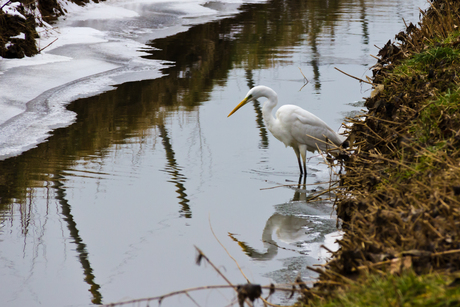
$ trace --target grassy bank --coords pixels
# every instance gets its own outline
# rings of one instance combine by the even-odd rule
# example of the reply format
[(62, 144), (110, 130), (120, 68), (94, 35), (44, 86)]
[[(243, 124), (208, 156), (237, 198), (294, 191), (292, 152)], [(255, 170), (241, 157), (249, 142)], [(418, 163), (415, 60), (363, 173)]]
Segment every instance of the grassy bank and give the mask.
[(412, 270), (399, 275), (384, 274), (367, 274), (360, 280), (356, 282), (351, 282), (346, 289), (342, 288), (337, 291), (334, 296), (326, 300), (318, 298), (312, 301), (312, 305), (316, 306), (329, 307), (343, 306), (344, 307), (360, 307), (409, 306), (459, 306), (460, 298), (460, 286), (457, 280), (443, 274), (433, 274), (417, 275)]
[(338, 196), (337, 205), (338, 216), (343, 220), (345, 233), (338, 250), (325, 268), (315, 270), (320, 273), (319, 283), (305, 293), (304, 303), (313, 306), (433, 306), (452, 306), (460, 304), (460, 293), (457, 278), (460, 267), (460, 81), (460, 1), (439, 0), (433, 2), (418, 25), (409, 24), (404, 31), (397, 34), (394, 42), (389, 41), (379, 52), (379, 60), (372, 69), (374, 90), (364, 105), (369, 109), (362, 117), (351, 119), (353, 126), (349, 132), (352, 151), (345, 162), (346, 172), (341, 178), (343, 189)]

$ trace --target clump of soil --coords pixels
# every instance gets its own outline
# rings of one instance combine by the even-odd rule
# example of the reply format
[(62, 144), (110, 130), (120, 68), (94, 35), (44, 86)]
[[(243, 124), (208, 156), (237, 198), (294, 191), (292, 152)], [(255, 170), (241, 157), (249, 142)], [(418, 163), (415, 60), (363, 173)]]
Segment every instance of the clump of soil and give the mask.
[(460, 89), (459, 85), (460, 57), (460, 1), (438, 0), (431, 3), (418, 27), (410, 24), (394, 38), (400, 43), (389, 41), (379, 52), (379, 61), (373, 68), (373, 82), (375, 89), (365, 104), (369, 112), (359, 118), (350, 119), (353, 125), (349, 132), (349, 139), (352, 150), (345, 164), (346, 173), (340, 177), (343, 188), (336, 203), (338, 215), (344, 223), (344, 236), (340, 243), (340, 247), (324, 270), (313, 269), (321, 274), (317, 286), (306, 292), (305, 301), (319, 293), (323, 296), (332, 295), (337, 286), (372, 271), (381, 274), (397, 274), (408, 268), (420, 275), (436, 269), (445, 272), (455, 272), (460, 270)]
[[(17, 15), (9, 15), (0, 10), (0, 56), (6, 58), (22, 58), (25, 56), (32, 56), (38, 52), (35, 42), (35, 39), (39, 37), (35, 29), (36, 27), (35, 17), (31, 14), (26, 13), (23, 4), (17, 7), (19, 12), (26, 18), (24, 19)], [(21, 32), (23, 36), (21, 37)]]

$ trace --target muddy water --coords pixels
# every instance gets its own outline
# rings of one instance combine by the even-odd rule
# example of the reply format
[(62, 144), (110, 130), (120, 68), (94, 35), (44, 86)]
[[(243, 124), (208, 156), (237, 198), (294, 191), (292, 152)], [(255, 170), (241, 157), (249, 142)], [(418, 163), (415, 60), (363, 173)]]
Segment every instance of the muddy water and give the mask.
[[(261, 101), (245, 107), (229, 118), (225, 118), (253, 85), (264, 84), (278, 92), (280, 102), (296, 104), (316, 114), (337, 131), (345, 118), (361, 110), (361, 97), (369, 94), (368, 88), (336, 71), (334, 66), (363, 79), (374, 61), (369, 55), (379, 53), (374, 45), (381, 46), (404, 27), (403, 18), (408, 22), (418, 20), (418, 7), (424, 6), (424, 1), (304, 1), (294, 0), (245, 5), (239, 15), (191, 27), (188, 31), (149, 42), (156, 49), (147, 58), (172, 61), (161, 78), (122, 84), (99, 96), (74, 101), (68, 108), (77, 113), (77, 121), (69, 127), (56, 130), (47, 141), (21, 155), (0, 162), (0, 306), (83, 306), (159, 295), (180, 289), (225, 283), (210, 266), (195, 265), (196, 245), (234, 283), (245, 282), (241, 272), (217, 241), (223, 244), (252, 282), (263, 284), (290, 282), (300, 273), (306, 281), (315, 278), (305, 267), (324, 262), (328, 254), (319, 245), (326, 244), (332, 248), (338, 235), (329, 192), (309, 202), (309, 198), (333, 184), (334, 176), (321, 157), (310, 155), (306, 186), (297, 186), (298, 168), (294, 153), (271, 136), (261, 118)], [(222, 306), (230, 304), (235, 297), (231, 291), (216, 290), (190, 293), (202, 306)], [(163, 300), (163, 306), (186, 306), (194, 304), (186, 295)], [(278, 294), (272, 302), (289, 303), (284, 294)], [(309, 81), (306, 85), (302, 72)]]

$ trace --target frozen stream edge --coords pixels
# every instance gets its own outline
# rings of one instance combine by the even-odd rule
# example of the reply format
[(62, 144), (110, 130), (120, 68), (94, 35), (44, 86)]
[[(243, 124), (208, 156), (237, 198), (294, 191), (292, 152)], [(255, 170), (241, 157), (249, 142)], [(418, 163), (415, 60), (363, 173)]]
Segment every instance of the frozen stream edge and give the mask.
[(0, 59), (0, 160), (18, 155), (45, 141), (54, 129), (67, 126), (74, 122), (77, 115), (65, 108), (67, 104), (77, 99), (92, 96), (110, 90), (112, 86), (126, 82), (158, 78), (162, 76), (160, 69), (171, 63), (160, 61), (148, 60), (141, 58), (150, 47), (144, 44), (149, 40), (172, 35), (186, 30), (192, 25), (206, 22), (236, 13), (241, 4), (249, 1), (237, 0), (223, 1), (212, 9), (203, 5), (206, 1), (194, 0), (184, 1), (144, 0), (136, 1), (114, 0), (98, 3), (90, 3), (84, 7), (62, 0), (61, 4), (67, 10), (67, 15), (59, 19), (52, 29), (38, 29), (42, 37), (36, 41), (39, 46), (49, 46), (36, 56), (22, 59)]

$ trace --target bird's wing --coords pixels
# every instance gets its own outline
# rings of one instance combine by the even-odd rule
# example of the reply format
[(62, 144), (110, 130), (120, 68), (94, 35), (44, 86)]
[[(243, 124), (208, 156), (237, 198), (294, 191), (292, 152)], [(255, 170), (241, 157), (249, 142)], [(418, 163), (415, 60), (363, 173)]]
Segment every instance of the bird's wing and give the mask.
[[(325, 122), (315, 115), (299, 107), (291, 105), (286, 105), (278, 110), (277, 115), (284, 126), (290, 126), (290, 133), (295, 140), (300, 144), (305, 144), (311, 150), (316, 150), (318, 145), (323, 151), (327, 147), (325, 142), (326, 138), (330, 141), (337, 145), (341, 144), (343, 142), (343, 138), (330, 128)], [(323, 142), (317, 140), (323, 140)]]

